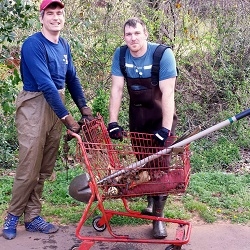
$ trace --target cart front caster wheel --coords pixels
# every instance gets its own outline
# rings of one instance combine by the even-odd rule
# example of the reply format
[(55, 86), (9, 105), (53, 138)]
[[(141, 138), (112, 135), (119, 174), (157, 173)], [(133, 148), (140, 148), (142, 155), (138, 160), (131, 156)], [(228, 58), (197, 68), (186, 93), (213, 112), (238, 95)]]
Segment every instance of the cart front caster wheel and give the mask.
[(73, 246), (69, 249), (72, 250), (78, 250), (79, 249), (79, 245), (77, 244)]
[(166, 250), (181, 250), (181, 246), (171, 245), (169, 245), (169, 246), (164, 249)]
[(104, 224), (101, 226), (98, 225), (99, 222), (101, 218), (101, 216), (97, 216), (93, 219), (92, 224), (93, 227), (96, 231), (101, 232), (105, 231), (106, 227), (106, 224)]

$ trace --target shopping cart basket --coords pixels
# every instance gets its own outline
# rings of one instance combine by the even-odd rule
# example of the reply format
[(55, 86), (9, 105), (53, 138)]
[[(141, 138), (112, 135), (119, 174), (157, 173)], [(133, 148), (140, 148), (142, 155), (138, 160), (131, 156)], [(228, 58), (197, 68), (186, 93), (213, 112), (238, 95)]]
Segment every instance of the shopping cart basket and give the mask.
[[(190, 222), (182, 220), (157, 217), (156, 216), (144, 215), (139, 211), (135, 211), (130, 209), (128, 200), (134, 197), (138, 197), (148, 195), (156, 195), (173, 193), (177, 194), (185, 192), (189, 181), (190, 171), (190, 156), (189, 145), (162, 152), (164, 148), (160, 147), (155, 144), (151, 134), (126, 132), (122, 141), (113, 143), (110, 139), (105, 125), (101, 116), (83, 125), (81, 136), (74, 134), (77, 139), (77, 151), (76, 158), (85, 165), (86, 173), (75, 178), (72, 182), (69, 189), (70, 195), (76, 199), (87, 203), (79, 223), (76, 230), (76, 236), (83, 242), (78, 246), (71, 249), (89, 250), (96, 241), (107, 242), (155, 243), (170, 245), (165, 249), (181, 249), (181, 246), (189, 241), (191, 228)], [(175, 239), (163, 239), (135, 238), (128, 235), (118, 235), (114, 232), (110, 222), (111, 218), (115, 215), (143, 219), (151, 221), (155, 220), (162, 221), (166, 223), (172, 223), (177, 226)], [(103, 232), (106, 228), (110, 236), (90, 236), (81, 234), (81, 229), (88, 219), (93, 217), (97, 210), (103, 215), (92, 218), (92, 224), (94, 229), (99, 232)], [(121, 199), (124, 206), (124, 211), (119, 211), (108, 209), (104, 206), (104, 201), (109, 199)], [(168, 144), (172, 144), (176, 138), (172, 136)]]

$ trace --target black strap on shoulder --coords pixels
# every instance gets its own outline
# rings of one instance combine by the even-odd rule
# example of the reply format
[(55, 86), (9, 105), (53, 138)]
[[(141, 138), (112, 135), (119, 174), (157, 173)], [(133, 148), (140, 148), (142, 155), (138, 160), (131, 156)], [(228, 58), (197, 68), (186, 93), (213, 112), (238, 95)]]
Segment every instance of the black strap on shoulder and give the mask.
[(157, 46), (153, 55), (153, 63), (151, 71), (152, 84), (155, 85), (157, 85), (159, 82), (159, 78), (160, 62), (164, 52), (167, 48), (171, 48), (171, 46), (162, 44), (161, 44)]
[[(159, 82), (159, 75), (160, 65), (160, 61), (162, 57), (164, 52), (167, 48), (171, 48), (171, 46), (162, 44), (161, 44), (157, 46), (153, 55), (153, 63), (151, 71), (152, 84), (156, 86)], [(121, 71), (125, 78), (127, 78), (127, 75), (125, 63), (125, 57), (126, 51), (128, 47), (127, 45), (124, 45), (120, 47), (120, 49), (119, 62)]]
[(119, 62), (121, 71), (124, 76), (124, 78), (127, 78), (127, 75), (125, 63), (125, 57), (126, 51), (128, 47), (127, 45), (124, 45), (120, 47), (120, 49)]

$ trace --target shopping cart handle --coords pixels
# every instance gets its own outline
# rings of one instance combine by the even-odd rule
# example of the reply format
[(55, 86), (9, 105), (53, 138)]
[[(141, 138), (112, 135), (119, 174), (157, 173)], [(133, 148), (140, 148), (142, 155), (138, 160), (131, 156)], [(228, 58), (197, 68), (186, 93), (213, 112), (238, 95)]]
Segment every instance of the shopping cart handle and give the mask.
[(67, 131), (67, 135), (68, 135), (70, 139), (69, 140), (73, 138), (74, 137), (79, 141), (81, 141), (81, 136), (78, 134), (68, 129)]

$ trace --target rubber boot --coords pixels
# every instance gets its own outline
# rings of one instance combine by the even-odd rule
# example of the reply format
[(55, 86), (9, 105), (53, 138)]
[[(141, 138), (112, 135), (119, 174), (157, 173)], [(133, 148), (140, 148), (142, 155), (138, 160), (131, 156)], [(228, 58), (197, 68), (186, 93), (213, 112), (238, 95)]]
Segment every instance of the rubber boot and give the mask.
[[(160, 196), (156, 196), (154, 197), (153, 208), (153, 215), (159, 217), (164, 217), (164, 207), (166, 202), (167, 196), (162, 195)], [(167, 237), (166, 223), (162, 221), (153, 221), (153, 237), (157, 239), (162, 239), (166, 237)]]
[(146, 215), (153, 215), (153, 206), (154, 200), (152, 196), (147, 196), (147, 199), (148, 203), (147, 207), (142, 210), (141, 213), (141, 214)]

